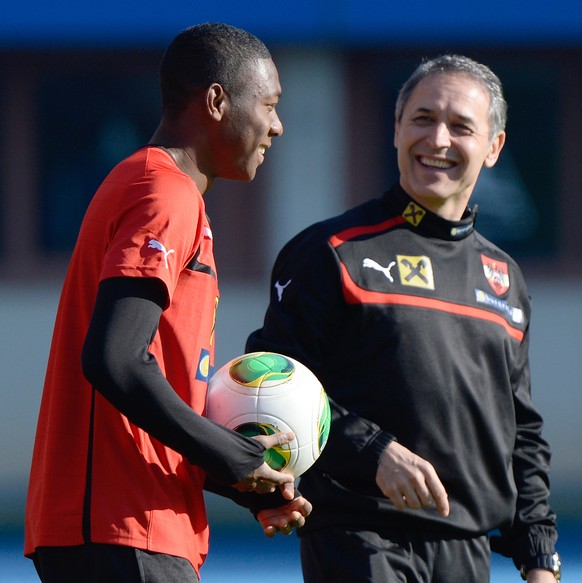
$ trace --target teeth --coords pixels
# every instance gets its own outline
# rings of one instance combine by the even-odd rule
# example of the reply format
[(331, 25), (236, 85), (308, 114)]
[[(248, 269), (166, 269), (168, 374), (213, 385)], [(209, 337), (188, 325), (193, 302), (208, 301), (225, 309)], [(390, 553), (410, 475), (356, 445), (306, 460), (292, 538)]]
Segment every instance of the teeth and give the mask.
[(420, 162), (424, 165), (436, 168), (443, 169), (447, 169), (452, 167), (453, 165), (452, 163), (446, 160), (437, 160), (430, 158), (425, 157), (421, 157)]
[(262, 155), (264, 155), (266, 151), (266, 147), (264, 146), (259, 146), (259, 153)]

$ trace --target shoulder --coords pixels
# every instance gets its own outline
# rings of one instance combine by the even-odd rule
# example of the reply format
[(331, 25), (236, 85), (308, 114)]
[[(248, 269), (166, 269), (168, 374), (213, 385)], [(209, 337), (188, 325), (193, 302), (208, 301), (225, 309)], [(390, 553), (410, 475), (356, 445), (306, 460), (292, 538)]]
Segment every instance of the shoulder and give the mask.
[(318, 249), (326, 248), (333, 237), (354, 228), (372, 225), (384, 220), (387, 213), (381, 198), (377, 198), (351, 208), (340, 214), (312, 224), (300, 232), (285, 245), (282, 251), (288, 254), (294, 251), (314, 251)]
[(485, 275), (489, 281), (503, 282), (501, 288), (505, 293), (509, 288), (511, 297), (520, 297), (524, 304), (529, 304), (529, 293), (526, 281), (520, 266), (516, 260), (508, 253), (476, 231), (475, 232), (476, 250), (479, 254)]
[(485, 237), (477, 231), (475, 231), (475, 239), (477, 243), (477, 248), (479, 252), (493, 257), (505, 262), (512, 267), (512, 269), (522, 275), (521, 269), (518, 263), (510, 254), (494, 243)]
[(105, 198), (115, 198), (120, 207), (129, 210), (135, 205), (149, 209), (148, 214), (158, 213), (171, 215), (175, 217), (184, 212), (188, 216), (198, 216), (204, 213), (204, 201), (194, 181), (179, 169), (166, 151), (156, 147), (145, 147), (138, 150), (123, 160), (110, 172), (97, 193)]
[(330, 286), (339, 276), (340, 267), (334, 242), (334, 237), (355, 227), (376, 222), (385, 212), (382, 208), (381, 199), (375, 199), (350, 209), (341, 214), (315, 223), (304, 229), (291, 239), (280, 251), (275, 262), (272, 275), (275, 280), (282, 280), (286, 281), (292, 278), (299, 278), (307, 285), (307, 281), (317, 281), (320, 289), (326, 281)]

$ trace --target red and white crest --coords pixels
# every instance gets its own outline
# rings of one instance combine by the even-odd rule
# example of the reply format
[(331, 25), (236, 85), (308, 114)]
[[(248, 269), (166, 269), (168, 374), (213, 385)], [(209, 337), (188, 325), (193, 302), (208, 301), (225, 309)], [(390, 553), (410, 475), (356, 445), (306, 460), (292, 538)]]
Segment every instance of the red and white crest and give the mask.
[(484, 273), (487, 280), (491, 287), (497, 295), (501, 296), (507, 292), (510, 286), (508, 267), (507, 263), (481, 255)]

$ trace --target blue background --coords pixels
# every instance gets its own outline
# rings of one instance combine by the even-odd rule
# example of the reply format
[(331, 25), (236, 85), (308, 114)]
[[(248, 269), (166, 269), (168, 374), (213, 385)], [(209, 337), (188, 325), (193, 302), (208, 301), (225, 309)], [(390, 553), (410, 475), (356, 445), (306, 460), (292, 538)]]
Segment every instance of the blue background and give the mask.
[(153, 45), (166, 44), (184, 24), (207, 21), (221, 21), (246, 28), (268, 42), (338, 43), (343, 45), (398, 44), (470, 43), (474, 45), (500, 45), (533, 44), (537, 46), (579, 44), (582, 39), (582, 9), (579, 0), (546, 1), (542, 0), (490, 0), (486, 2), (471, 2), (456, 0), (440, 3), (424, 0), (401, 2), (349, 0), (297, 0), (293, 2), (249, 3), (231, 0), (210, 5), (190, 0), (178, 0), (166, 5), (160, 2), (127, 0), (92, 2), (72, 2), (64, 0), (33, 0), (25, 3), (5, 2), (0, 11), (0, 45), (13, 47), (130, 44)]

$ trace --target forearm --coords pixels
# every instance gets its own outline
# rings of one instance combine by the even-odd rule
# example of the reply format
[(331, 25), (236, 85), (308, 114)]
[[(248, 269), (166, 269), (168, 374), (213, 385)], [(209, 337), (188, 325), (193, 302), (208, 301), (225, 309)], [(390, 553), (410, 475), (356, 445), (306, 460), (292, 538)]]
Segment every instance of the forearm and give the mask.
[(176, 393), (162, 373), (155, 358), (149, 353), (148, 348), (155, 334), (165, 300), (162, 290), (152, 282), (106, 280), (100, 286), (93, 317), (84, 346), (82, 361), (84, 372), (90, 383), (123, 414), (132, 422), (169, 447), (181, 453), (192, 463), (200, 466), (220, 481), (235, 483), (262, 464), (264, 447), (258, 443), (220, 426), (197, 414)]
[(332, 414), (332, 420), (330, 434), (327, 445), (318, 461), (319, 468), (341, 482), (352, 481), (356, 476), (360, 486), (367, 488), (376, 488), (376, 473), (380, 459), (386, 447), (395, 439), (393, 435), (384, 431), (374, 423), (358, 416), (346, 410), (330, 398)]

